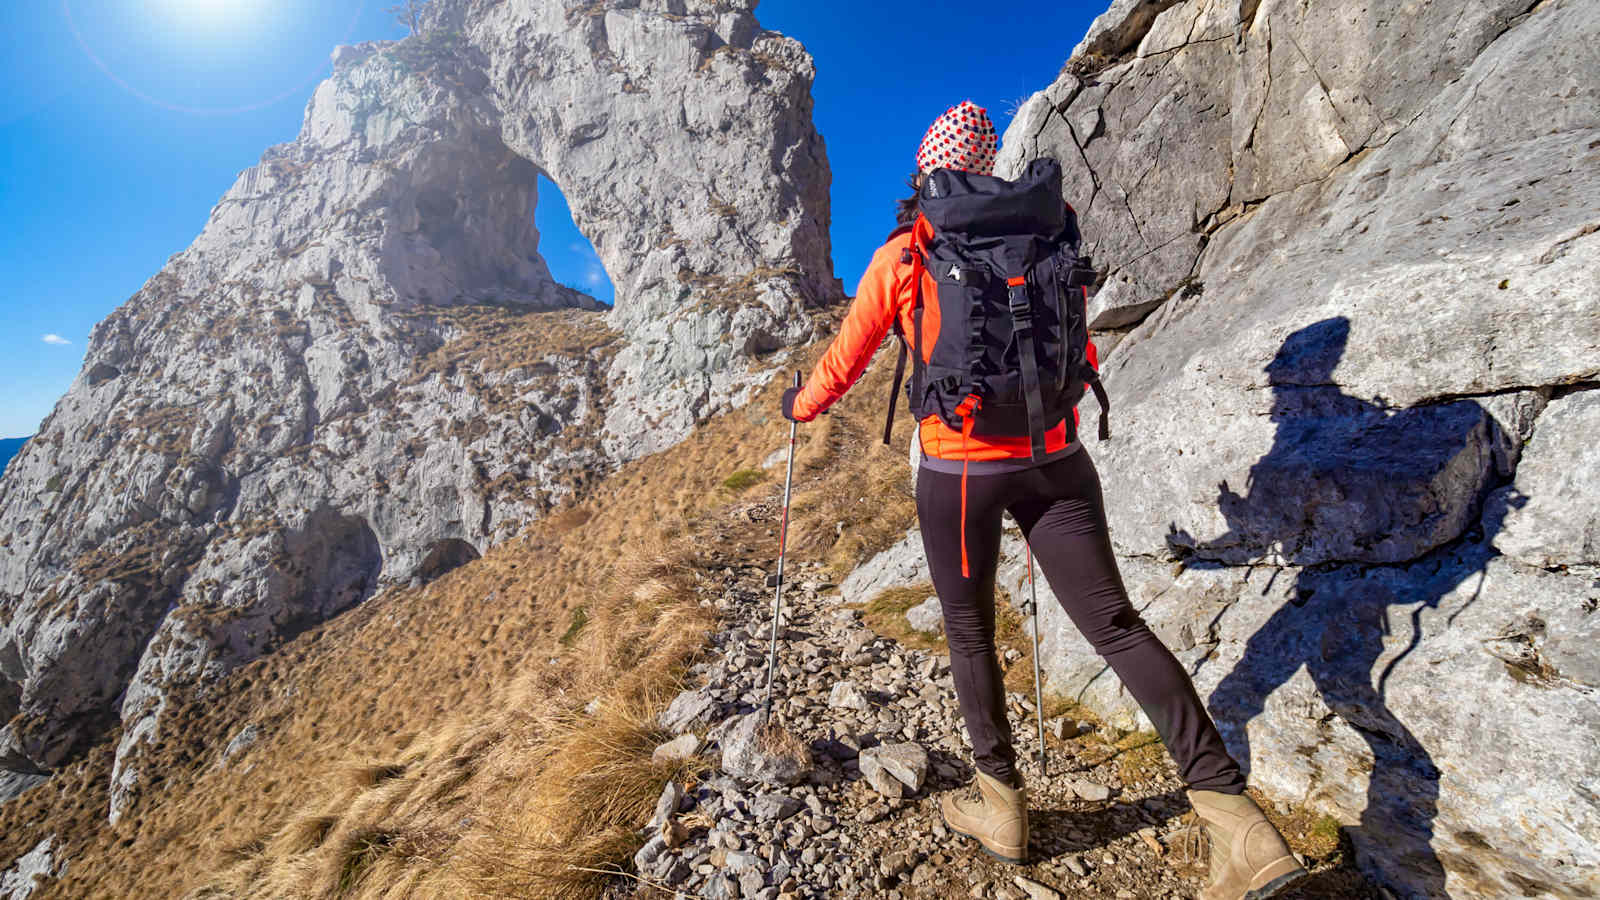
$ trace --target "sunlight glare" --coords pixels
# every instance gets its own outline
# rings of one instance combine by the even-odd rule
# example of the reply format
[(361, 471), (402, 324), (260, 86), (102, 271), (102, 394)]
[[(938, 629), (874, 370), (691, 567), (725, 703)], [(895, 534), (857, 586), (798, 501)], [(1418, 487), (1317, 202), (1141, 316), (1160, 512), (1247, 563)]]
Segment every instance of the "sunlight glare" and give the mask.
[(157, 5), (162, 8), (170, 19), (176, 23), (188, 25), (238, 25), (257, 20), (267, 0), (157, 0)]

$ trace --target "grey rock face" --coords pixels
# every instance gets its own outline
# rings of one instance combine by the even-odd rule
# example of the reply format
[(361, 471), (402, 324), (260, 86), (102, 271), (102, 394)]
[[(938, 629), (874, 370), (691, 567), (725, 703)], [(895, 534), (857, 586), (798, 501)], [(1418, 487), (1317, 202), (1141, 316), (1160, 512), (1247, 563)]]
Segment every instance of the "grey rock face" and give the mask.
[(0, 803), (6, 802), (48, 781), (48, 775), (0, 770)]
[[(885, 590), (898, 587), (910, 587), (920, 584), (928, 584), (931, 580), (919, 530), (913, 528), (899, 541), (852, 571), (841, 583), (839, 587), (841, 601), (847, 603), (866, 602)], [(917, 441), (911, 441), (913, 447), (917, 446)]]
[(917, 605), (907, 610), (905, 614), (906, 619), (911, 628), (925, 633), (936, 634), (943, 631), (943, 620), (942, 607), (937, 596), (933, 596)]
[[(0, 713), (0, 767), (20, 771), (57, 766), (122, 719), (112, 818), (124, 811), (142, 782), (136, 758), (154, 738), (174, 690), (199, 697), (232, 669), (390, 585), (426, 582), (471, 559), (618, 462), (676, 443), (696, 421), (740, 402), (793, 343), (811, 336), (811, 308), (841, 296), (828, 259), (827, 157), (810, 120), (811, 60), (795, 41), (761, 30), (748, 10), (436, 1), (422, 37), (337, 50), (333, 77), (317, 88), (298, 139), (270, 150), (222, 198), (198, 239), (92, 333), (82, 374), (0, 483)], [(541, 171), (560, 185), (618, 288), (614, 310), (553, 282), (540, 256), (532, 215)]]
[(1498, 548), (1521, 561), (1537, 567), (1577, 566), (1600, 567), (1600, 509), (1596, 505), (1595, 475), (1600, 472), (1600, 391), (1588, 390), (1551, 401), (1538, 420), (1537, 430), (1524, 449), (1514, 482), (1496, 501), (1505, 505), (1505, 523), (1493, 539)]
[(684, 796), (683, 788), (676, 781), (668, 781), (656, 805), (648, 827), (653, 830), (659, 829), (661, 825), (677, 812)]
[(654, 835), (636, 852), (634, 859), (635, 868), (639, 871), (646, 871), (658, 860), (667, 849), (663, 838), (659, 835)]
[[(1146, 622), (1189, 669), (1233, 750), (1270, 793), (1309, 799), (1349, 826), (1361, 864), (1401, 894), (1498, 898), (1537, 882), (1553, 892), (1585, 890), (1600, 839), (1586, 776), (1600, 742), (1590, 653), (1577, 650), (1593, 628), (1596, 480), (1594, 384), (1600, 379), (1600, 227), (1592, 197), (1600, 194), (1600, 8), (1584, 3), (1469, 2), (1429, 8), (1187, 1), (1113, 5), (1056, 82), (1030, 100), (1007, 131), (999, 170), (1009, 175), (1040, 154), (1058, 158), (1104, 284), (1093, 303), (1101, 327), (1126, 328), (1103, 368), (1113, 407), (1113, 441), (1091, 444), (1125, 581)], [(1040, 585), (1047, 686), (1091, 705), (1120, 727), (1148, 727), (1148, 720)], [(1020, 542), (1010, 538), (999, 581), (1025, 597)], [(1495, 796), (1516, 797), (1523, 820), (1500, 815)]]
[(0, 900), (27, 900), (41, 884), (40, 879), (58, 878), (65, 872), (67, 860), (56, 861), (55, 852), (55, 835), (43, 840), (27, 853), (15, 860), (11, 867), (0, 873)]

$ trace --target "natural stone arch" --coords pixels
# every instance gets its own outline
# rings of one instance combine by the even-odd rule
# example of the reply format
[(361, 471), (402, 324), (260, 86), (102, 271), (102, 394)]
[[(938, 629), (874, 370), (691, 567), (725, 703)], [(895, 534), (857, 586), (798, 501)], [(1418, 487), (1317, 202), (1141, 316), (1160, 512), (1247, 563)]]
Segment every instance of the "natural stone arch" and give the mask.
[(469, 41), (487, 58), (505, 144), (547, 174), (568, 200), (575, 224), (594, 246), (617, 292), (610, 323), (630, 339), (611, 366), (612, 404), (606, 419), (606, 450), (620, 460), (675, 444), (697, 420), (741, 401), (767, 368), (751, 357), (805, 340), (813, 331), (808, 309), (843, 298), (831, 271), (828, 192), (831, 176), (822, 139), (811, 123), (813, 63), (799, 42), (759, 27), (752, 2), (522, 2), (440, 4), (435, 28), (464, 28)]

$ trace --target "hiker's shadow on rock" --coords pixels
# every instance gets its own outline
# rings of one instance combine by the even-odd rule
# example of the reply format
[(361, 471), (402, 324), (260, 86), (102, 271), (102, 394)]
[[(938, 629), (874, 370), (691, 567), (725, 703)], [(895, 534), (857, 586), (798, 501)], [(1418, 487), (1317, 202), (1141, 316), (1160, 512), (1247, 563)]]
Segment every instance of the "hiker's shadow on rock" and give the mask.
[(937, 747), (927, 748), (929, 764), (923, 788), (919, 793), (936, 794), (943, 791), (957, 789), (969, 783), (976, 777), (975, 770), (969, 763), (958, 755)]
[(1176, 790), (1139, 799), (1142, 815), (1127, 804), (1112, 802), (1086, 810), (1082, 808), (1060, 808), (1047, 805), (1030, 808), (1030, 861), (1042, 863), (1064, 856), (1103, 848), (1118, 840), (1152, 825), (1160, 825), (1177, 816), (1186, 803), (1183, 792)]
[[(1277, 426), (1272, 449), (1252, 466), (1244, 494), (1221, 483), (1217, 503), (1230, 528), (1223, 536), (1201, 542), (1173, 526), (1167, 542), (1182, 553), (1224, 563), (1248, 563), (1273, 555), (1296, 571), (1285, 602), (1248, 639), (1242, 657), (1206, 700), (1221, 732), (1247, 774), (1252, 764), (1246, 725), (1264, 711), (1268, 696), (1305, 667), (1327, 707), (1366, 741), (1372, 755), (1365, 808), (1350, 836), (1356, 852), (1382, 858), (1388, 871), (1404, 870), (1411, 891), (1426, 897), (1445, 897), (1444, 869), (1431, 847), (1439, 793), (1439, 771), (1427, 750), (1387, 703), (1386, 680), (1422, 638), (1422, 613), (1483, 569), (1495, 553), (1488, 543), (1500, 526), (1498, 518), (1480, 519), (1482, 495), (1451, 514), (1438, 496), (1465, 481), (1493, 484), (1499, 448), (1509, 445), (1492, 415), (1471, 400), (1394, 411), (1342, 393), (1331, 378), (1348, 340), (1349, 321), (1337, 316), (1292, 333), (1266, 370), (1273, 393), (1271, 416)], [(1410, 606), (1411, 643), (1375, 673), (1390, 628), (1391, 606)], [(1357, 561), (1407, 567), (1402, 578), (1383, 579), (1339, 563)], [(1312, 753), (1324, 738), (1309, 724), (1302, 752)]]

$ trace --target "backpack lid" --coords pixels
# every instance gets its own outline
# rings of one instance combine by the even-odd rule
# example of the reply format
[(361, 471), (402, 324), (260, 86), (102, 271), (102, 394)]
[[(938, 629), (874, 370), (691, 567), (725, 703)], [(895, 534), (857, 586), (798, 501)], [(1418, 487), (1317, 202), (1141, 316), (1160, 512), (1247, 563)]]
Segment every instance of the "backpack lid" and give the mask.
[(1059, 164), (1052, 158), (1039, 158), (1032, 161), (1025, 172), (1015, 181), (951, 169), (937, 169), (925, 178), (919, 200), (922, 211), (937, 231), (967, 239), (1030, 235), (1054, 238), (1060, 236), (1067, 225), (1067, 214), (1062, 194), (1062, 174)]

